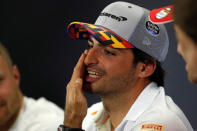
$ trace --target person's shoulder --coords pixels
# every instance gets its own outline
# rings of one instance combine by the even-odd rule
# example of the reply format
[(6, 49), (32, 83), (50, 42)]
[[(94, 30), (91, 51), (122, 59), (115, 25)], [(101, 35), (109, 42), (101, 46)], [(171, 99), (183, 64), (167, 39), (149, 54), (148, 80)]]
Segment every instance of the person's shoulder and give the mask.
[(169, 96), (165, 95), (165, 93), (164, 89), (161, 89), (159, 95), (156, 96), (153, 102), (149, 108), (139, 117), (136, 123), (137, 124), (136, 128), (140, 129), (144, 128), (142, 129), (156, 128), (160, 129), (161, 128), (165, 128), (165, 131), (177, 130), (182, 131), (193, 131), (193, 130), (189, 122), (186, 117), (182, 111), (174, 102)]
[(143, 114), (135, 123), (133, 129), (135, 131), (142, 130), (146, 131), (147, 130), (151, 130), (168, 131), (193, 131), (193, 130), (187, 119), (185, 120), (182, 119), (175, 113), (170, 110), (160, 110), (159, 108), (157, 109), (151, 109), (148, 111), (143, 113)]
[[(54, 103), (50, 101), (43, 97), (42, 97), (37, 100), (28, 97), (24, 97), (24, 107), (22, 112), (25, 113), (22, 115), (26, 116), (34, 121), (42, 121), (43, 125), (45, 122), (48, 123), (57, 121), (62, 123), (63, 121), (64, 115), (64, 111)], [(35, 120), (33, 119), (36, 118)]]
[[(40, 98), (36, 100), (32, 98), (28, 97), (25, 96), (24, 99), (24, 103), (27, 109), (36, 110), (38, 110), (42, 111), (42, 110), (46, 112), (49, 111), (50, 113), (50, 111), (62, 114), (63, 112), (63, 110), (58, 106), (54, 103), (50, 101), (43, 97)], [(29, 108), (30, 107), (32, 108)]]
[(193, 130), (191, 126), (187, 120), (186, 121), (181, 119), (175, 114), (169, 111), (170, 112), (165, 112), (152, 110), (148, 113), (145, 113), (141, 118), (136, 121), (132, 129), (134, 130), (132, 131), (138, 131), (142, 130), (147, 131), (151, 130), (166, 131), (193, 131)]
[(18, 117), (13, 127), (13, 131), (17, 130), (24, 131), (26, 130), (31, 131), (39, 130), (46, 131), (50, 131), (57, 130), (58, 126), (63, 123), (64, 115), (64, 113), (62, 109), (57, 106), (53, 103), (49, 101), (44, 98), (39, 98), (41, 99), (36, 100), (32, 98), (24, 96), (23, 106), (22, 107)]

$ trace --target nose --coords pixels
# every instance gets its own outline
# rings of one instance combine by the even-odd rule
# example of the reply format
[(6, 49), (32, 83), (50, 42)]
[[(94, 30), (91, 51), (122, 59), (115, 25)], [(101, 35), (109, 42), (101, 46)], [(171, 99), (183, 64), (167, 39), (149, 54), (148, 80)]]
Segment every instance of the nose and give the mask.
[(90, 49), (89, 49), (88, 53), (84, 61), (84, 62), (86, 66), (98, 64), (98, 50), (94, 47)]

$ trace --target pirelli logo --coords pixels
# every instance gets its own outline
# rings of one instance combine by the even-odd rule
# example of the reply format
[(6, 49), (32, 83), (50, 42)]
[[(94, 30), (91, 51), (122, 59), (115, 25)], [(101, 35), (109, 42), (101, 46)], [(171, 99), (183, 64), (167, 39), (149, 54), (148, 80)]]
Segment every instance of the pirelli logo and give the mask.
[(164, 126), (159, 124), (145, 124), (141, 125), (141, 128), (139, 129), (144, 130), (159, 131), (164, 131)]

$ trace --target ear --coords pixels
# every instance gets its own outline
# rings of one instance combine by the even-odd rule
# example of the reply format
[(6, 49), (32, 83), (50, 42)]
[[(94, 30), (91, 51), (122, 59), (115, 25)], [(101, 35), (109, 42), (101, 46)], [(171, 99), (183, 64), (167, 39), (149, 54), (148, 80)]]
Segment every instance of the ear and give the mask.
[(13, 65), (12, 68), (13, 75), (15, 80), (17, 84), (18, 86), (20, 82), (20, 73), (17, 66), (15, 65)]
[(152, 75), (154, 72), (156, 68), (156, 61), (153, 62), (155, 63), (152, 63), (146, 64), (141, 62), (137, 63), (140, 65), (138, 65), (139, 71), (138, 76), (141, 78), (146, 78)]

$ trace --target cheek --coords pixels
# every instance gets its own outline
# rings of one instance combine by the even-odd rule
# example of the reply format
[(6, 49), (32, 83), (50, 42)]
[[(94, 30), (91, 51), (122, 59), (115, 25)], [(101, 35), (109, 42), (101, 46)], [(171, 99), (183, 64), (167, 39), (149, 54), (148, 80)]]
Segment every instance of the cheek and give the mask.
[[(188, 47), (184, 49), (184, 55), (186, 58), (188, 63), (197, 63), (196, 59), (197, 61), (197, 48), (193, 47), (188, 45)], [(197, 67), (197, 64), (196, 65)]]
[(0, 88), (0, 97), (7, 97), (7, 98), (11, 96), (12, 95), (11, 91), (12, 91), (9, 87), (9, 85), (4, 85), (6, 84), (2, 85), (1, 83)]
[(14, 82), (6, 81), (5, 82), (0, 84), (0, 97), (8, 102), (11, 101), (12, 101), (12, 98), (13, 100), (16, 95), (16, 92), (15, 94), (16, 90), (14, 87), (15, 85), (10, 84)]
[(105, 62), (104, 67), (105, 71), (109, 74), (109, 73), (112, 74), (124, 72), (129, 72), (131, 68), (131, 63), (130, 63), (123, 61), (112, 61), (110, 62)]
[(189, 63), (190, 63), (192, 67), (196, 68), (197, 66), (197, 50), (191, 49), (192, 50), (188, 53), (188, 57)]
[(7, 89), (7, 86), (3, 85), (3, 87), (1, 83), (0, 88), (0, 103), (1, 107), (6, 107), (6, 111), (8, 109), (9, 111), (12, 105), (13, 104), (10, 104), (14, 102), (11, 102), (11, 100), (13, 96), (12, 89), (11, 91), (8, 87)]

